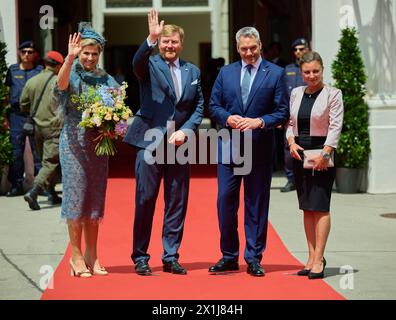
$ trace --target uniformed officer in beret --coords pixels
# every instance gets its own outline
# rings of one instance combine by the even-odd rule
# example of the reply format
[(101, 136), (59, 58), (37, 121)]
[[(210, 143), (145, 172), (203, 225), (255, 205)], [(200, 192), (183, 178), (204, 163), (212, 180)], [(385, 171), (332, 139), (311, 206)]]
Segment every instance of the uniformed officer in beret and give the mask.
[[(285, 67), (285, 76), (287, 88), (288, 102), (290, 99), (290, 95), (292, 90), (297, 87), (305, 85), (301, 73), (299, 63), (300, 58), (305, 52), (309, 51), (309, 44), (305, 38), (298, 38), (292, 42), (291, 47), (294, 53), (295, 58), (295, 62), (290, 64)], [(293, 165), (292, 158), (289, 151), (288, 145), (285, 139), (284, 148), (284, 168), (287, 179), (288, 180), (285, 186), (281, 188), (281, 192), (288, 192), (296, 189), (295, 188), (293, 170)]]
[(55, 191), (55, 185), (60, 175), (59, 150), (59, 137), (62, 123), (59, 119), (55, 102), (52, 93), (59, 71), (64, 61), (63, 55), (56, 51), (49, 51), (44, 59), (45, 69), (39, 74), (28, 80), (22, 92), (20, 102), (20, 109), (24, 112), (29, 112), (34, 121), (34, 135), (36, 144), (36, 148), (42, 160), (42, 167), (34, 180), (33, 186), (24, 196), (24, 200), (28, 202), (29, 206), (32, 210), (41, 210), (37, 200), (38, 195), (47, 190), (49, 203), (53, 205), (61, 203), (61, 199)]

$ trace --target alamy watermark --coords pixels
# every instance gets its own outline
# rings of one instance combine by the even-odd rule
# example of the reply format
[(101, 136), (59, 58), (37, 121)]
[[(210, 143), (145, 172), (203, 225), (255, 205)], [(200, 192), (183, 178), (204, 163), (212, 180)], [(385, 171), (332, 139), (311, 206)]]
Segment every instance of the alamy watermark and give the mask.
[(39, 25), (42, 30), (44, 30), (48, 29), (53, 30), (54, 28), (54, 10), (52, 6), (48, 5), (45, 5), (41, 6), (39, 11), (41, 16), (39, 21)]
[(342, 276), (339, 282), (339, 285), (342, 290), (354, 290), (354, 271), (353, 267), (349, 265), (345, 265), (340, 268), (340, 274), (344, 274), (346, 275)]
[[(146, 130), (144, 137), (144, 141), (151, 142), (147, 147), (144, 153), (144, 159), (147, 164), (187, 164), (216, 164), (220, 162), (227, 165), (232, 164), (235, 175), (246, 175), (250, 173), (252, 168), (252, 131), (248, 130), (243, 133), (239, 130), (235, 129), (230, 130), (225, 128), (220, 130), (212, 129), (199, 129), (198, 142), (194, 131), (190, 129), (182, 129), (187, 137), (187, 141), (178, 147), (172, 144), (167, 143), (165, 149), (164, 132), (156, 128)], [(175, 132), (175, 121), (167, 121), (167, 132), (166, 136), (169, 137)], [(220, 143), (221, 149), (221, 157), (219, 160), (218, 151), (218, 143)], [(199, 153), (197, 160), (197, 149)]]
[(40, 279), (39, 284), (40, 289), (44, 291), (44, 290), (49, 289), (54, 289), (54, 280), (53, 276), (54, 274), (54, 270), (52, 266), (50, 265), (44, 265), (40, 267), (39, 273), (43, 275)]
[(355, 13), (354, 8), (350, 5), (342, 5), (339, 12), (341, 17), (340, 18), (339, 25), (340, 29), (344, 29), (349, 27), (355, 27), (356, 25)]

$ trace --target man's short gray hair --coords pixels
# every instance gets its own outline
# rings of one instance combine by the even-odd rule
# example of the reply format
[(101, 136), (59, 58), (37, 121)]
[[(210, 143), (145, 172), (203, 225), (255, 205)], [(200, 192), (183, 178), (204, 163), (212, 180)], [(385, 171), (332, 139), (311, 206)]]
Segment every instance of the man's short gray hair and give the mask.
[(248, 27), (244, 27), (239, 30), (236, 34), (236, 41), (238, 46), (239, 46), (240, 38), (243, 37), (248, 37), (250, 38), (255, 37), (259, 44), (260, 42), (261, 44), (260, 37), (258, 30), (256, 28), (249, 26)]

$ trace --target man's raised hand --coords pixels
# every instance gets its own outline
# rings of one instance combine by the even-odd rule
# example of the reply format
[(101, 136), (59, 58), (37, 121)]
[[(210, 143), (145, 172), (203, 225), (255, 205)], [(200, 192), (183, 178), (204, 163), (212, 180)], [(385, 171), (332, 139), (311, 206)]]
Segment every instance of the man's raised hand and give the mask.
[(148, 39), (150, 43), (152, 43), (156, 42), (163, 29), (164, 24), (164, 20), (162, 20), (159, 24), (158, 15), (158, 11), (152, 8), (148, 14), (148, 19), (149, 35)]

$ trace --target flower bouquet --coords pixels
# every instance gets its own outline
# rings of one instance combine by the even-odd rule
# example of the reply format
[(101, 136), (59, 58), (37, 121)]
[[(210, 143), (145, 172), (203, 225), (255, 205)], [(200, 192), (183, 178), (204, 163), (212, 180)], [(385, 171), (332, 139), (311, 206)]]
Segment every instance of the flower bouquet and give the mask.
[(127, 121), (132, 115), (131, 111), (125, 103), (127, 83), (123, 82), (121, 86), (117, 88), (110, 87), (102, 85), (90, 86), (80, 95), (73, 95), (71, 98), (72, 103), (76, 106), (78, 110), (82, 110), (82, 119), (79, 125), (84, 128), (97, 128), (99, 135), (93, 140), (97, 143), (95, 147), (96, 154), (99, 156), (105, 155), (107, 156), (116, 154), (116, 149), (113, 141), (120, 136), (125, 136), (127, 129)]

